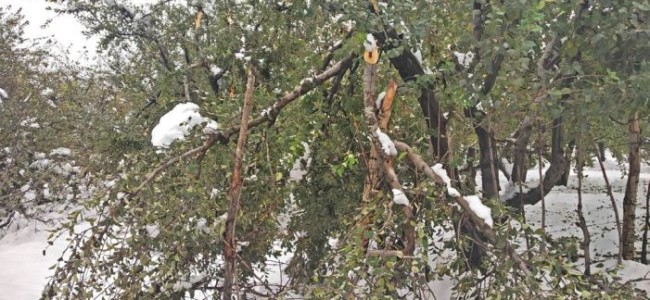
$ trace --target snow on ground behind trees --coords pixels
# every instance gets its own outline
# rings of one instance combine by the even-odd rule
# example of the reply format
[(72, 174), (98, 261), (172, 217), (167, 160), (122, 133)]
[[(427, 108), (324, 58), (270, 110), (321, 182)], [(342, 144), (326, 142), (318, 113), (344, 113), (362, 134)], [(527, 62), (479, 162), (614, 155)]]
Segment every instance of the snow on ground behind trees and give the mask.
[[(43, 257), (42, 251), (47, 245), (48, 228), (52, 228), (52, 224), (45, 224), (38, 221), (29, 221), (21, 217), (0, 240), (0, 300), (37, 299), (46, 282), (46, 277), (53, 273), (47, 268), (54, 264), (67, 244), (64, 238), (57, 239)], [(595, 269), (613, 269), (616, 265), (616, 254), (618, 250), (618, 238), (609, 198), (605, 193), (604, 182), (601, 171), (597, 165), (586, 168), (585, 173), (583, 198), (585, 217), (590, 229), (592, 240), (593, 262)], [(582, 233), (575, 223), (577, 219), (575, 211), (577, 203), (576, 187), (577, 181), (576, 173), (572, 171), (568, 187), (557, 186), (546, 197), (547, 232), (555, 237), (572, 236), (582, 239)], [(273, 249), (282, 253), (278, 258), (269, 256), (265, 269), (256, 269), (256, 274), (273, 285), (287, 284), (288, 277), (284, 270), (293, 254), (282, 248), (278, 243), (274, 243)], [(616, 161), (608, 154), (605, 164), (615, 197), (621, 213), (624, 188), (627, 179)], [(637, 211), (637, 235), (641, 234), (642, 222), (645, 212), (645, 195), (650, 177), (650, 166), (644, 165), (641, 170)], [(650, 271), (650, 267), (634, 261), (624, 261), (623, 265), (615, 273), (623, 282), (644, 277)], [(455, 282), (450, 278), (446, 277), (432, 281), (428, 284), (436, 294), (437, 299), (447, 299), (453, 295), (452, 288)], [(535, 205), (526, 207), (526, 216), (530, 224), (538, 227), (541, 221), (541, 202)], [(433, 262), (447, 263), (454, 255), (452, 251), (438, 253)], [(634, 283), (637, 287), (650, 292), (650, 281), (642, 280)], [(440, 231), (434, 239), (446, 239), (453, 238), (453, 232)], [(538, 171), (534, 168), (528, 171), (529, 183), (538, 180)], [(507, 184), (505, 178), (501, 178), (505, 188)], [(640, 249), (640, 240), (636, 249)]]

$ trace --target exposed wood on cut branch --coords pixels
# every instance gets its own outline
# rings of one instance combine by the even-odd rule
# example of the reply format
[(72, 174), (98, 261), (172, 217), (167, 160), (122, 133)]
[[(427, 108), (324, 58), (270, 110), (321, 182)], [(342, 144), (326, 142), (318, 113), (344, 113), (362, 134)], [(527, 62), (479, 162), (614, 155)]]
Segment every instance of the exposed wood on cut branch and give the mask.
[[(444, 161), (449, 158), (449, 142), (447, 136), (447, 120), (442, 114), (439, 103), (432, 86), (426, 87), (422, 86), (420, 90), (421, 94), (418, 100), (429, 130), (435, 133), (430, 136), (430, 140), (433, 154), (433, 159), (437, 161)], [(405, 49), (400, 51), (400, 55), (394, 57), (390, 57), (391, 64), (397, 69), (403, 81), (407, 82), (415, 80), (420, 76), (425, 74), (424, 70), (417, 58), (410, 50)], [(377, 37), (381, 44), (385, 44), (385, 51), (392, 49), (398, 46), (401, 39), (394, 28), (387, 28), (385, 32), (376, 34)], [(387, 39), (392, 39), (392, 43), (386, 44)]]
[[(375, 113), (375, 105), (376, 79), (378, 64), (365, 64), (364, 73), (364, 115), (369, 133), (372, 138), (372, 148), (376, 149), (377, 158), (380, 164), (373, 163), (368, 165), (368, 169), (369, 174), (379, 174), (380, 170), (384, 176), (388, 185), (392, 192), (393, 201), (401, 206), (406, 219), (404, 223), (404, 239), (406, 242), (405, 248), (401, 251), (402, 256), (408, 256), (412, 255), (415, 248), (415, 229), (412, 223), (415, 219), (413, 209), (406, 197), (398, 178), (392, 166), (392, 156), (385, 150), (387, 141), (380, 141), (379, 133), (383, 134), (379, 127), (379, 123), (384, 122), (387, 126), (390, 113), (394, 91), (390, 97), (389, 104), (382, 104), (379, 114), (379, 120)], [(396, 86), (388, 88), (396, 89)], [(400, 200), (394, 199), (400, 196)], [(364, 185), (364, 195), (366, 187)], [(370, 183), (377, 184), (375, 181)], [(384, 113), (380, 113), (384, 109)]]
[(395, 81), (391, 80), (386, 91), (383, 101), (382, 101), (379, 113), (379, 127), (383, 130), (387, 129), (389, 124), (392, 110), (393, 101), (397, 91), (397, 84)]
[(246, 143), (248, 134), (248, 128), (247, 124), (252, 107), (254, 86), (255, 84), (255, 69), (251, 64), (248, 71), (248, 77), (243, 108), (242, 110), (241, 125), (238, 140), (234, 161), (232, 180), (229, 195), (230, 205), (225, 224), (224, 243), (224, 253), (225, 263), (223, 299), (228, 300), (232, 299), (233, 286), (237, 277), (236, 258), (236, 246), (235, 233), (236, 219), (240, 204), (240, 200), (243, 180), (241, 174)]
[[(496, 233), (491, 226), (486, 223), (484, 219), (480, 217), (471, 209), (468, 201), (464, 197), (460, 196), (458, 197), (452, 197), (457, 204), (467, 213), (472, 221), (476, 224), (477, 228), (487, 239), (491, 244), (497, 246), (497, 237)], [(395, 146), (399, 151), (407, 153), (407, 157), (411, 163), (415, 166), (418, 171), (422, 172), (434, 182), (440, 184), (445, 181), (432, 171), (428, 164), (423, 160), (421, 156), (414, 152), (411, 147), (404, 143), (403, 142), (395, 141)], [(528, 275), (531, 274), (525, 261), (515, 251), (510, 242), (507, 242), (502, 248), (515, 262), (521, 271)]]

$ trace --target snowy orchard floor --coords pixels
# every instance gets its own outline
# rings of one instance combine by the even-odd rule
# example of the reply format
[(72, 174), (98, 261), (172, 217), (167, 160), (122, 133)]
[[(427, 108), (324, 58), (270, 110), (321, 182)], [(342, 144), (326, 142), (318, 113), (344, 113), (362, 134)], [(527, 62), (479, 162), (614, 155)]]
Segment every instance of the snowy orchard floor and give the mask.
[[(19, 217), (0, 240), (0, 300), (24, 300), (38, 299), (42, 289), (52, 271), (47, 268), (53, 265), (66, 246), (65, 238), (61, 238), (48, 248), (44, 257), (43, 252), (47, 245), (48, 228), (53, 226), (37, 221), (30, 221)], [(584, 189), (583, 199), (585, 216), (591, 234), (594, 265), (602, 263), (601, 269), (608, 269), (616, 267), (616, 257), (618, 242), (614, 215), (609, 197), (606, 193), (602, 174), (596, 163), (596, 167), (588, 167), (585, 171)], [(573, 172), (568, 187), (556, 187), (546, 198), (547, 232), (555, 237), (570, 236), (582, 237), (581, 231), (575, 224), (577, 217), (576, 213), (577, 197), (577, 178)], [(609, 156), (605, 162), (608, 177), (611, 183), (620, 214), (622, 215), (622, 201), (626, 179), (619, 165)], [(641, 170), (637, 216), (637, 235), (640, 236), (645, 214), (645, 196), (650, 178), (650, 166), (644, 165)], [(650, 273), (650, 267), (633, 261), (625, 261), (615, 273), (624, 281), (643, 278)], [(292, 255), (287, 252), (266, 271), (270, 283), (282, 284), (288, 279), (280, 270), (284, 264), (283, 260), (288, 261)], [(437, 299), (448, 299), (451, 294), (451, 280), (432, 282), (431, 286), (436, 293)], [(526, 216), (529, 223), (538, 226), (541, 222), (541, 202), (536, 205), (526, 207)], [(650, 280), (640, 280), (634, 283), (639, 288), (650, 292)], [(55, 222), (61, 216), (52, 213), (42, 216)], [(534, 181), (538, 170), (534, 169), (529, 172), (529, 179)], [(636, 249), (640, 250), (640, 239)]]

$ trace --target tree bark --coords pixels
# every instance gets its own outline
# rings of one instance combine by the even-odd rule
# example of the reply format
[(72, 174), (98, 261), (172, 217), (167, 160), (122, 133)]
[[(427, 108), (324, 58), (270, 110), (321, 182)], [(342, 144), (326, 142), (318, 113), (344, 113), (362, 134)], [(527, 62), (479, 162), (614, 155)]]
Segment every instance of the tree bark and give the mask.
[(623, 204), (623, 223), (622, 236), (623, 258), (627, 260), (634, 259), (635, 253), (635, 249), (634, 245), (635, 239), (635, 212), (637, 200), (640, 166), (640, 159), (639, 155), (640, 145), (640, 130), (638, 112), (634, 112), (630, 118), (629, 129), (629, 158), (628, 156), (629, 170), (628, 177)]
[(478, 138), (480, 157), (480, 163), (483, 197), (488, 198), (494, 198), (498, 197), (499, 192), (499, 188), (498, 181), (499, 183), (497, 164), (498, 160), (496, 154), (497, 154), (496, 143), (494, 139), (492, 130), (489, 129), (489, 126), (479, 125), (474, 128)]
[[(421, 94), (418, 99), (419, 104), (424, 116), (427, 126), (431, 133), (430, 138), (433, 160), (443, 162), (449, 158), (449, 143), (447, 135), (447, 120), (442, 114), (439, 102), (432, 87), (421, 87)], [(389, 58), (390, 62), (397, 70), (403, 81), (408, 82), (417, 79), (417, 77), (425, 74), (424, 70), (415, 56), (410, 50), (403, 50), (399, 56)], [(380, 43), (385, 44), (384, 50), (389, 50), (394, 48), (398, 45), (388, 44), (385, 43), (389, 38), (395, 41), (401, 40), (397, 33), (393, 28), (387, 28), (386, 33), (382, 33), (376, 34)], [(455, 178), (455, 170), (446, 169), (451, 178)]]
[(648, 236), (648, 232), (650, 228), (650, 183), (649, 181), (646, 193), (646, 212), (645, 217), (643, 238), (642, 245), (641, 262), (645, 264), (648, 264), (647, 256)]
[(244, 152), (248, 134), (248, 121), (252, 107), (254, 86), (255, 82), (255, 70), (251, 64), (248, 71), (248, 77), (244, 103), (242, 111), (241, 124), (235, 156), (233, 169), (232, 182), (229, 194), (230, 201), (230, 205), (226, 220), (224, 236), (224, 252), (225, 264), (223, 294), (223, 300), (231, 300), (237, 275), (235, 229), (237, 213), (239, 209), (242, 185), (241, 173), (243, 162)]

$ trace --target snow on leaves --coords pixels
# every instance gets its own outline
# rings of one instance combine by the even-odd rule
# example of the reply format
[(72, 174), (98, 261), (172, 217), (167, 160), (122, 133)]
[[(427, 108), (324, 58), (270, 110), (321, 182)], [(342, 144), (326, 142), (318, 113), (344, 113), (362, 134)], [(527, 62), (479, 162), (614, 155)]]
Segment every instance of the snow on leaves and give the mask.
[(408, 199), (404, 193), (398, 189), (392, 189), (393, 197), (393, 202), (396, 204), (401, 205), (410, 206), (410, 203)]
[(217, 130), (217, 123), (214, 121), (203, 117), (199, 112), (199, 108), (197, 104), (189, 102), (178, 104), (170, 111), (161, 117), (158, 124), (152, 131), (151, 141), (153, 146), (157, 147), (168, 148), (175, 140), (183, 140), (194, 126), (200, 124), (208, 122), (204, 129), (204, 133), (208, 134)]

